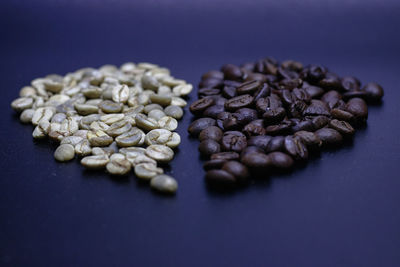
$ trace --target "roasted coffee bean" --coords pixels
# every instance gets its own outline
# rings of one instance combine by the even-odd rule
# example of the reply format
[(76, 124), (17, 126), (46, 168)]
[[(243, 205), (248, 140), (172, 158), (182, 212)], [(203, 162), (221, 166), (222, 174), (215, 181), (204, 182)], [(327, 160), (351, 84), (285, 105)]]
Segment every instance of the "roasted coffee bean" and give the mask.
[(214, 78), (209, 78), (202, 80), (199, 84), (199, 88), (221, 88), (224, 84), (222, 79)]
[(322, 143), (318, 136), (315, 133), (307, 131), (299, 131), (294, 134), (295, 138), (299, 138), (306, 146), (312, 150), (314, 150), (318, 149), (321, 145)]
[(274, 138), (273, 136), (267, 144), (265, 149), (263, 149), (267, 152), (279, 151), (284, 149), (284, 139), (286, 139), (282, 136), (275, 136)]
[(243, 83), (237, 87), (236, 91), (238, 95), (247, 94), (252, 94), (258, 90), (261, 86), (262, 85), (260, 81), (254, 80), (252, 81), (248, 81)]
[(207, 171), (205, 178), (206, 182), (211, 185), (214, 186), (233, 187), (236, 183), (236, 179), (233, 175), (228, 172), (224, 170), (218, 170), (215, 169)]
[(240, 122), (240, 115), (238, 114), (232, 113), (234, 114), (229, 114), (228, 119), (227, 117), (224, 121), (223, 119), (223, 126), (224, 130), (239, 130), (243, 127), (242, 126)]
[(232, 98), (236, 96), (237, 95), (236, 91), (236, 87), (228, 86), (224, 86), (224, 87), (221, 92), (224, 97), (228, 98)]
[(310, 85), (306, 85), (306, 87), (303, 83), (303, 87), (304, 89), (311, 98), (316, 98), (321, 96), (322, 94), (323, 96), (324, 90), (320, 87)]
[(212, 157), (209, 157), (213, 160), (214, 159), (218, 159), (231, 160), (235, 160), (239, 159), (239, 154), (235, 152), (219, 152), (221, 153), (216, 153), (210, 156)]
[(342, 143), (343, 139), (342, 135), (337, 131), (335, 129), (327, 128), (324, 128), (317, 130), (315, 133), (322, 142), (322, 145), (325, 146), (330, 146), (337, 145)]
[(194, 114), (201, 114), (204, 110), (213, 105), (214, 101), (212, 98), (202, 98), (192, 103), (190, 107), (190, 111)]
[(328, 117), (324, 116), (317, 116), (312, 118), (312, 122), (315, 130), (317, 130), (324, 127), (325, 126), (329, 123), (330, 119)]
[(264, 153), (264, 150), (261, 148), (256, 146), (250, 145), (249, 146), (245, 148), (245, 149), (241, 151), (240, 156), (240, 158), (242, 158), (246, 155), (254, 152), (260, 153)]
[(294, 162), (292, 158), (288, 155), (284, 153), (280, 152), (273, 152), (267, 155), (269, 156), (271, 166), (276, 167), (274, 168), (286, 170), (291, 168), (293, 166)]
[(209, 71), (203, 74), (201, 78), (202, 79), (214, 78), (222, 80), (224, 78), (224, 74), (220, 71), (214, 70), (210, 71)]
[(207, 170), (216, 169), (221, 169), (225, 162), (227, 162), (227, 160), (223, 159), (212, 159), (208, 161), (206, 161), (203, 165), (203, 169)]
[(343, 93), (343, 99), (346, 100), (353, 98), (360, 98), (367, 99), (368, 94), (364, 91), (359, 90), (355, 91), (350, 91)]
[(368, 116), (368, 108), (364, 100), (360, 98), (353, 98), (349, 100), (346, 105), (346, 110), (352, 114), (353, 114), (357, 123), (363, 123), (367, 120)]
[(324, 78), (318, 81), (318, 85), (326, 90), (342, 90), (342, 87), (340, 79), (336, 74), (328, 72), (329, 73), (326, 73)]
[(367, 93), (367, 99), (372, 102), (380, 101), (384, 95), (384, 93), (383, 89), (379, 84), (372, 82), (368, 83), (361, 89)]
[(282, 121), (280, 124), (267, 126), (265, 130), (266, 130), (266, 134), (274, 136), (279, 135), (286, 135), (291, 133), (291, 129), (292, 123), (291, 121)]
[(271, 109), (275, 109), (279, 107), (281, 107), (282, 104), (279, 99), (278, 99), (274, 97), (271, 96), (267, 97), (258, 99), (256, 103), (256, 110), (262, 114), (268, 110)]
[(304, 130), (305, 131), (310, 131), (314, 130), (314, 125), (311, 120), (306, 120), (304, 121), (299, 121), (294, 123), (291, 128), (293, 133)]
[(239, 67), (232, 64), (227, 64), (223, 66), (222, 65), (221, 71), (223, 72), (224, 76), (225, 79), (230, 80), (239, 80), (242, 78), (243, 74), (243, 73)]
[[(328, 104), (329, 108), (331, 108), (335, 107), (337, 103), (342, 97), (339, 92), (332, 90), (324, 94), (321, 98), (322, 101)], [(322, 113), (321, 115), (323, 115)]]
[(331, 112), (332, 117), (336, 119), (345, 121), (350, 122), (352, 122), (354, 120), (354, 116), (351, 113), (344, 110), (338, 109), (334, 108), (336, 109), (332, 109)]
[(202, 88), (198, 90), (198, 97), (201, 98), (211, 96), (217, 95), (221, 94), (221, 90), (216, 88)]
[(253, 102), (253, 98), (252, 96), (248, 94), (244, 94), (230, 99), (226, 101), (225, 106), (226, 110), (230, 111), (234, 111), (238, 109), (247, 107), (251, 106)]
[(329, 126), (329, 127), (334, 129), (336, 130), (343, 135), (348, 136), (349, 136), (353, 135), (355, 131), (353, 127), (347, 122), (346, 121), (342, 121), (335, 119), (334, 119), (330, 121)]
[(249, 172), (246, 166), (237, 161), (228, 161), (222, 166), (222, 170), (223, 170), (229, 173), (234, 176), (237, 182), (241, 183), (245, 183), (249, 177)]
[(222, 138), (221, 145), (222, 143), (222, 149), (226, 151), (240, 152), (241, 151), (247, 146), (246, 136), (240, 132), (236, 131), (227, 131), (229, 132), (225, 132)]
[(259, 148), (263, 150), (266, 150), (268, 146), (268, 145), (272, 138), (271, 136), (261, 135), (259, 136), (254, 136), (250, 137), (247, 143), (250, 146), (254, 146)]
[(222, 139), (223, 135), (223, 131), (219, 128), (215, 126), (209, 126), (201, 131), (199, 135), (199, 140), (202, 141), (209, 139), (210, 139), (214, 140), (218, 142)]
[(210, 139), (206, 139), (200, 142), (198, 150), (199, 148), (200, 153), (206, 156), (209, 156), (215, 153), (219, 153), (220, 151), (220, 147), (219, 143), (214, 140)]
[(291, 136), (287, 136), (284, 141), (284, 143), (285, 151), (294, 158), (298, 160), (304, 160), (308, 158), (308, 152), (307, 148), (299, 138), (294, 138)]
[(316, 100), (312, 100), (311, 103), (303, 112), (304, 116), (330, 116), (330, 107), (322, 101)]
[(269, 156), (263, 153), (253, 152), (254, 153), (249, 153), (245, 155), (241, 158), (241, 162), (248, 167), (252, 169), (266, 169), (270, 167), (271, 167), (271, 160)]
[(203, 111), (203, 116), (214, 118), (217, 118), (218, 114), (219, 114), (225, 111), (225, 109), (224, 105), (214, 105), (207, 108), (207, 109)]
[(235, 113), (240, 115), (240, 119), (242, 124), (247, 123), (252, 121), (257, 120), (258, 116), (257, 115), (257, 111), (253, 109), (247, 108), (243, 108), (236, 110)]
[(360, 88), (360, 81), (356, 78), (351, 76), (347, 76), (342, 78), (341, 83), (343, 90), (348, 91), (358, 91)]
[(255, 120), (245, 125), (242, 131), (247, 137), (261, 135), (265, 135), (266, 133), (266, 131), (264, 127), (264, 123), (263, 120)]
[(278, 107), (274, 109), (268, 109), (264, 112), (263, 117), (264, 120), (267, 125), (269, 125), (278, 123), (282, 121), (286, 115), (286, 113), (285, 109), (281, 107)]
[(210, 118), (201, 118), (192, 122), (189, 126), (188, 131), (192, 136), (196, 136), (197, 137), (201, 131), (210, 126), (214, 126), (216, 123), (216, 121), (214, 119)]

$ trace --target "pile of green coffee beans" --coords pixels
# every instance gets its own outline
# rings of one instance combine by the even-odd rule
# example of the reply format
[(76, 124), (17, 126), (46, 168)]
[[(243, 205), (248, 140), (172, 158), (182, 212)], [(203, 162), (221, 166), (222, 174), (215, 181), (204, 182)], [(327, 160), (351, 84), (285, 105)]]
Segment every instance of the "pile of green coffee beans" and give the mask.
[(180, 143), (181, 139), (178, 133), (174, 132), (178, 125), (177, 121), (183, 117), (183, 108), (187, 103), (184, 98), (192, 91), (192, 85), (187, 83), (183, 80), (172, 77), (169, 70), (150, 63), (125, 63), (119, 68), (112, 65), (104, 65), (98, 69), (90, 68), (81, 69), (63, 76), (53, 74), (33, 80), (30, 86), (23, 87), (20, 92), (20, 97), (12, 102), (11, 106), (15, 111), (20, 112), (20, 120), (24, 123), (32, 123), (35, 127), (32, 135), (36, 139), (48, 138), (60, 143), (54, 154), (56, 160), (63, 162), (73, 160), (76, 155), (82, 157), (81, 164), (89, 169), (105, 169), (112, 175), (126, 175), (133, 169), (138, 179), (150, 180), (151, 187), (158, 191), (166, 193), (175, 193), (178, 186), (174, 178), (163, 174), (163, 169), (157, 165), (169, 163), (174, 157), (174, 150)]

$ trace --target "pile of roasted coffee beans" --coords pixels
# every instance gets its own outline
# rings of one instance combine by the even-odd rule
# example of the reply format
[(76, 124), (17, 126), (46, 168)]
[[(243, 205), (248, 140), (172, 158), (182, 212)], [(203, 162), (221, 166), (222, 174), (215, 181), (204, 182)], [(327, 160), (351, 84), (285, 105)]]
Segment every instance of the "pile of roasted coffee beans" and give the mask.
[(24, 123), (30, 123), (34, 125), (33, 138), (38, 139), (48, 138), (60, 144), (54, 154), (56, 160), (62, 162), (73, 160), (76, 156), (82, 157), (81, 164), (88, 169), (106, 169), (108, 173), (117, 176), (126, 175), (133, 169), (137, 178), (144, 180), (150, 180), (151, 187), (158, 191), (166, 193), (175, 193), (178, 186), (175, 179), (163, 174), (163, 169), (157, 165), (170, 162), (174, 156), (174, 150), (180, 143), (181, 139), (178, 133), (174, 132), (178, 125), (177, 121), (183, 117), (183, 108), (187, 103), (184, 98), (192, 91), (192, 85), (188, 84), (183, 80), (172, 77), (169, 70), (150, 63), (125, 63), (119, 68), (112, 65), (105, 65), (98, 69), (90, 68), (81, 69), (63, 76), (57, 75), (51, 75), (33, 80), (30, 86), (23, 87), (20, 92), (20, 98), (13, 101), (11, 105), (14, 110), (20, 113), (20, 120)]
[(219, 71), (209, 71), (202, 76), (198, 91), (198, 100), (191, 104), (190, 111), (197, 117), (188, 128), (189, 133), (200, 140), (199, 149), (200, 153), (209, 160), (204, 163), (207, 182), (211, 185), (226, 187), (234, 187), (246, 183), (251, 177), (267, 177), (270, 173), (290, 170), (299, 162), (305, 162), (311, 153), (318, 153), (322, 148), (339, 146), (344, 140), (353, 136), (356, 128), (365, 123), (368, 116), (367, 103), (379, 103), (384, 93), (381, 86), (373, 82), (362, 85), (357, 78), (350, 76), (341, 77), (321, 65), (311, 65), (305, 66), (299, 62), (291, 60), (279, 62), (271, 58), (265, 58), (253, 63), (247, 63), (240, 66), (229, 64), (223, 65)]

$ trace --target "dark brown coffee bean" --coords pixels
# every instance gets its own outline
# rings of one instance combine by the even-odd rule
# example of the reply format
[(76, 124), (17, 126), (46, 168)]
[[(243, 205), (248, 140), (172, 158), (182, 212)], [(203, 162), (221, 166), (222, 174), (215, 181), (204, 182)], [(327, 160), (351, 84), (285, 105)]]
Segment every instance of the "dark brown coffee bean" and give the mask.
[(246, 136), (240, 132), (236, 131), (229, 131), (224, 133), (221, 143), (222, 145), (222, 149), (226, 151), (230, 151), (239, 152), (243, 150), (247, 145), (247, 143)]
[(244, 126), (242, 132), (248, 137), (252, 136), (265, 135), (266, 131), (263, 124), (263, 120), (255, 120), (251, 122)]
[(210, 126), (214, 126), (216, 123), (216, 121), (214, 119), (210, 118), (201, 118), (192, 122), (189, 126), (188, 131), (192, 136), (196, 136), (197, 137), (202, 130)]
[(270, 97), (261, 98), (257, 100), (256, 105), (257, 111), (261, 113), (262, 114), (268, 110), (269, 109), (275, 109), (282, 106), (282, 104), (279, 99), (275, 98), (276, 97), (268, 96)]
[(303, 83), (303, 87), (304, 89), (311, 98), (316, 98), (322, 96), (324, 94), (324, 90), (320, 87), (309, 85), (305, 86)]
[(203, 74), (201, 78), (203, 80), (210, 79), (208, 78), (213, 78), (222, 80), (224, 78), (224, 74), (220, 71), (214, 70), (210, 70), (212, 71), (209, 71)]
[(201, 98), (192, 103), (189, 108), (192, 114), (198, 115), (200, 114), (206, 109), (214, 104), (214, 100), (211, 98)]
[(334, 119), (330, 121), (329, 126), (329, 127), (334, 129), (341, 133), (341, 134), (349, 136), (353, 135), (355, 131), (353, 127), (347, 122), (346, 121), (342, 121), (335, 119)]
[(232, 98), (236, 96), (237, 95), (236, 90), (236, 88), (234, 87), (228, 86), (224, 86), (223, 90), (222, 91), (222, 95), (227, 98)]
[(364, 91), (359, 90), (355, 91), (349, 91), (344, 93), (343, 95), (343, 99), (346, 100), (353, 98), (360, 98), (367, 99), (368, 96), (366, 92)]
[(360, 81), (356, 78), (351, 76), (347, 76), (342, 78), (341, 83), (343, 90), (348, 91), (358, 91), (360, 88)]
[(318, 130), (318, 129), (322, 128), (328, 124), (330, 120), (328, 117), (324, 116), (317, 116), (312, 118), (312, 122), (314, 127), (314, 130)]
[(249, 172), (246, 166), (241, 163), (237, 161), (228, 161), (223, 165), (222, 170), (223, 170), (233, 175), (238, 182), (240, 183), (244, 183), (248, 180), (249, 176)]
[(317, 130), (315, 133), (319, 138), (322, 142), (322, 145), (325, 146), (332, 146), (337, 145), (342, 143), (343, 139), (342, 135), (337, 131), (333, 129), (329, 128), (324, 128)]
[(234, 114), (230, 114), (223, 122), (224, 131), (225, 130), (240, 130), (242, 127), (241, 118), (240, 114), (232, 113)]
[(199, 88), (222, 88), (224, 84), (222, 79), (210, 78), (202, 80), (199, 84)]
[(271, 136), (259, 135), (261, 136), (254, 136), (250, 137), (247, 143), (250, 146), (254, 146), (266, 151), (269, 144), (272, 138)]
[(314, 130), (314, 125), (311, 120), (307, 120), (303, 121), (299, 121), (293, 124), (291, 129), (293, 133), (300, 131), (310, 131)]
[(263, 117), (264, 120), (267, 125), (276, 124), (280, 122), (285, 118), (286, 114), (286, 113), (285, 109), (281, 107), (279, 107), (272, 109), (268, 109), (264, 112)]
[(249, 81), (245, 82), (238, 86), (236, 91), (238, 95), (247, 94), (252, 94), (258, 90), (261, 86), (262, 85), (260, 81), (254, 80), (253, 81)]
[(279, 87), (283, 89), (287, 89), (291, 90), (295, 88), (303, 86), (302, 85), (302, 79), (298, 78), (294, 78), (296, 79), (284, 79), (279, 82)]
[(315, 133), (307, 131), (299, 131), (294, 134), (295, 138), (299, 138), (307, 147), (313, 150), (317, 149), (318, 148), (322, 145), (322, 143), (318, 136)]
[(284, 79), (292, 80), (295, 79), (299, 78), (299, 74), (297, 72), (282, 68), (283, 67), (279, 67), (277, 71), (277, 74)]
[(292, 60), (286, 60), (281, 63), (281, 67), (287, 69), (298, 72), (302, 70), (303, 68), (303, 64), (300, 62)]
[(383, 89), (379, 84), (372, 82), (368, 83), (361, 89), (367, 93), (367, 96), (368, 100), (373, 102), (376, 101), (380, 101), (384, 95), (384, 93)]
[(217, 159), (232, 160), (238, 160), (239, 158), (239, 154), (235, 152), (219, 152), (221, 153), (216, 153), (210, 156), (212, 157), (209, 158), (213, 159)]
[(241, 162), (245, 165), (250, 168), (258, 168), (256, 169), (263, 168), (267, 168), (271, 166), (271, 160), (268, 155), (267, 155), (263, 153), (253, 152), (254, 153), (249, 153), (245, 155), (241, 158)]
[(198, 90), (198, 97), (201, 98), (211, 96), (217, 95), (221, 94), (221, 90), (220, 89), (212, 88), (202, 88)]
[(305, 114), (310, 114), (310, 112), (315, 112), (316, 110), (314, 106), (313, 105), (307, 106), (307, 104), (303, 101), (297, 100), (289, 106), (289, 113), (291, 117), (296, 118), (301, 118), (306, 111), (307, 113)]
[(256, 80), (261, 82), (262, 83), (268, 82), (267, 81), (267, 75), (266, 75), (259, 73), (250, 72), (249, 74), (248, 72), (246, 79), (245, 77), (245, 81), (251, 81)]
[(227, 162), (227, 160), (223, 159), (212, 159), (208, 161), (206, 161), (203, 165), (203, 169), (207, 170), (216, 169), (221, 169), (225, 162)]
[(199, 140), (201, 141), (205, 140), (210, 139), (214, 140), (218, 142), (222, 139), (223, 133), (223, 131), (219, 128), (215, 126), (209, 126), (201, 131), (199, 135)]
[(255, 152), (260, 153), (264, 153), (264, 150), (259, 147), (250, 145), (244, 149), (240, 154), (240, 158), (242, 158), (247, 154), (249, 154)]
[(265, 130), (266, 130), (266, 134), (274, 136), (281, 135), (286, 135), (291, 133), (291, 129), (292, 123), (293, 122), (285, 120), (287, 121), (282, 121), (280, 124), (267, 126)]
[(234, 111), (238, 109), (247, 107), (251, 106), (253, 102), (253, 98), (251, 95), (245, 94), (246, 95), (241, 95), (227, 100), (225, 104), (225, 106), (226, 110), (230, 111)]
[(346, 109), (349, 112), (354, 115), (355, 119), (357, 123), (364, 123), (368, 117), (368, 108), (364, 100), (360, 98), (352, 98), (347, 102)]
[(342, 87), (341, 82), (339, 76), (333, 73), (328, 73), (330, 72), (326, 73), (324, 78), (318, 82), (318, 86), (325, 89), (326, 90), (342, 90)]
[(214, 140), (210, 139), (207, 139), (200, 142), (198, 149), (202, 155), (209, 156), (212, 154), (221, 152), (220, 151), (220, 147), (219, 143)]
[(224, 170), (218, 170), (215, 169), (207, 171), (205, 178), (207, 183), (211, 185), (216, 186), (231, 187), (235, 185), (236, 184), (236, 180), (234, 176), (228, 172)]
[(304, 160), (308, 158), (308, 151), (305, 145), (299, 138), (294, 138), (291, 136), (287, 136), (284, 141), (284, 143), (285, 151), (294, 158), (298, 160)]
[(324, 94), (321, 98), (322, 101), (328, 104), (329, 107), (331, 108), (335, 107), (337, 103), (341, 98), (341, 96), (337, 91), (331, 90)]
[(273, 136), (267, 145), (265, 149), (266, 152), (282, 151), (284, 148), (284, 139), (286, 139), (282, 136), (275, 136), (274, 138)]
[(270, 159), (272, 166), (278, 169), (289, 169), (293, 166), (294, 162), (292, 158), (288, 155), (284, 153), (280, 152), (271, 152), (273, 153), (269, 153), (268, 156)]
[(310, 105), (304, 110), (304, 116), (330, 116), (330, 109), (328, 105), (323, 102), (319, 100), (312, 100)]
[(245, 63), (240, 66), (241, 68), (247, 70), (245, 71), (253, 72), (255, 67), (255, 64), (252, 62), (249, 62)]
[(254, 98), (254, 102), (257, 102), (258, 99), (266, 97), (270, 95), (271, 90), (268, 84), (266, 83), (265, 83), (253, 94)]
[(340, 109), (334, 108), (336, 109), (332, 109), (331, 112), (332, 117), (336, 119), (345, 121), (350, 122), (352, 122), (354, 119), (354, 115), (349, 112)]
[(237, 81), (242, 79), (243, 73), (239, 67), (232, 64), (227, 64), (223, 66), (222, 66), (221, 70), (224, 74), (225, 79), (230, 80), (232, 80)]
[(214, 119), (217, 118), (218, 114), (225, 111), (225, 109), (223, 105), (214, 105), (207, 108), (207, 109), (203, 111), (203, 116), (214, 118)]
[(308, 81), (312, 83), (316, 83), (325, 77), (326, 70), (324, 67), (317, 65), (310, 65), (304, 70), (305, 76), (304, 78)]

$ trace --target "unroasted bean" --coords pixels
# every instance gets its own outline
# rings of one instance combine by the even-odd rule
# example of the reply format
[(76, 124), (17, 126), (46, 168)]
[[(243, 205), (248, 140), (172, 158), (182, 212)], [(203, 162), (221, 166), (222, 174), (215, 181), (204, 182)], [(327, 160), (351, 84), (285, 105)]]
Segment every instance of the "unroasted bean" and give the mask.
[(117, 113), (121, 112), (122, 108), (123, 108), (123, 104), (122, 103), (118, 103), (108, 100), (104, 100), (106, 101), (102, 101), (99, 105), (99, 108), (105, 113)]
[(118, 154), (122, 156), (116, 156), (116, 154), (114, 154), (110, 157), (110, 161), (107, 163), (106, 168), (109, 173), (113, 175), (126, 175), (131, 169), (131, 164), (127, 159), (126, 160), (124, 155), (120, 154)]
[(35, 89), (33, 87), (29, 86), (26, 86), (22, 88), (21, 89), (19, 93), (19, 96), (22, 97), (31, 97), (36, 95), (37, 94)]
[(57, 113), (52, 117), (51, 122), (52, 123), (59, 123), (61, 124), (66, 118), (67, 117), (66, 114), (62, 113)]
[(106, 146), (110, 145), (113, 141), (113, 138), (106, 134), (105, 132), (99, 130), (95, 132), (88, 132), (87, 137), (87, 138), (92, 146)]
[(172, 149), (167, 146), (163, 145), (151, 145), (147, 147), (146, 150), (145, 154), (151, 158), (152, 158), (158, 162), (162, 162), (162, 163), (171, 161), (173, 159), (174, 155), (174, 153)]
[(163, 106), (167, 106), (171, 103), (172, 99), (170, 96), (164, 95), (155, 94), (151, 94), (150, 97), (151, 102), (159, 104)]
[(172, 131), (176, 129), (178, 125), (178, 124), (177, 120), (171, 117), (167, 116), (165, 116), (158, 120), (158, 122), (157, 122), (159, 127), (166, 129), (170, 131)]
[(147, 145), (159, 144), (160, 145), (166, 145), (171, 148), (174, 148), (178, 146), (181, 140), (179, 134), (170, 131), (165, 129), (154, 129), (147, 133), (144, 140)]
[(136, 174), (137, 178), (145, 180), (149, 180), (157, 175), (164, 173), (162, 169), (157, 167), (155, 164), (149, 163), (139, 163), (141, 164), (137, 164), (134, 168), (135, 176)]
[(20, 112), (26, 109), (28, 109), (32, 107), (33, 103), (33, 99), (29, 97), (22, 97), (15, 100), (11, 103), (11, 106), (15, 111)]
[(140, 113), (135, 116), (136, 125), (140, 128), (146, 131), (149, 131), (158, 128), (159, 126), (157, 121), (151, 118), (149, 118), (145, 115)]
[(165, 114), (168, 116), (172, 117), (176, 119), (181, 119), (183, 116), (183, 112), (182, 108), (177, 106), (169, 105), (164, 110)]
[(101, 154), (103, 155), (98, 155), (88, 156), (84, 157), (81, 161), (81, 164), (85, 167), (91, 169), (101, 169), (105, 167), (109, 161), (109, 157), (105, 154)]
[(180, 97), (171, 97), (172, 101), (171, 99), (171, 105), (182, 107), (185, 107), (187, 104), (187, 102), (183, 99)]
[(112, 93), (112, 99), (114, 102), (121, 103), (126, 103), (129, 97), (129, 89), (127, 85), (118, 85), (114, 87)]
[(80, 156), (86, 156), (91, 154), (92, 152), (91, 146), (90, 145), (89, 140), (85, 139), (82, 140), (82, 141), (75, 146), (75, 153)]
[(89, 129), (93, 131), (102, 130), (100, 131), (105, 131), (109, 129), (110, 127), (109, 125), (103, 122), (99, 121), (95, 121), (90, 125)]
[(143, 131), (135, 127), (129, 131), (120, 135), (114, 139), (119, 147), (141, 146), (144, 143), (145, 139), (145, 135)]
[(132, 128), (132, 125), (128, 122), (126, 120), (122, 120), (112, 124), (106, 131), (106, 133), (112, 137), (115, 137), (127, 132)]
[(74, 106), (78, 113), (78, 114), (83, 115), (88, 115), (93, 114), (98, 112), (98, 107), (96, 106), (86, 104), (82, 104), (76, 103)]
[(193, 88), (194, 87), (190, 84), (182, 84), (178, 85), (175, 85), (177, 86), (173, 87), (172, 91), (175, 95), (180, 96), (184, 96), (189, 95)]
[(71, 160), (74, 158), (75, 154), (75, 150), (73, 145), (69, 144), (61, 144), (56, 150), (54, 154), (55, 159), (62, 162)]
[(26, 109), (21, 113), (20, 117), (20, 121), (23, 123), (31, 123), (32, 121), (33, 116), (35, 112), (35, 110), (33, 109)]
[(63, 139), (60, 144), (72, 144), (70, 145), (75, 146), (79, 143), (82, 142), (83, 138), (82, 137), (74, 136), (70, 136), (63, 138)]
[(158, 175), (152, 178), (150, 184), (152, 188), (160, 192), (164, 193), (173, 194), (177, 191), (178, 185), (175, 179), (170, 176), (161, 174), (162, 175)]
[(54, 113), (53, 109), (49, 108), (38, 108), (35, 112), (32, 118), (32, 124), (34, 125), (38, 125), (40, 121), (44, 120), (46, 121), (50, 121), (50, 120), (54, 114)]
[(50, 127), (50, 123), (48, 121), (44, 120), (42, 121), (40, 121), (40, 122), (35, 128), (32, 134), (33, 138), (38, 139), (40, 139), (46, 137), (49, 132)]
[(144, 112), (144, 113), (148, 114), (153, 110), (158, 110), (163, 111), (163, 107), (160, 105), (156, 103), (151, 103), (153, 104), (149, 104), (145, 106), (143, 110)]
[(105, 123), (109, 125), (113, 125), (112, 124), (122, 120), (125, 116), (125, 114), (108, 114), (100, 117), (100, 120)]
[(163, 112), (164, 111), (157, 109), (153, 109), (155, 110), (151, 110), (148, 114), (148, 117), (158, 121), (159, 120), (167, 115)]

